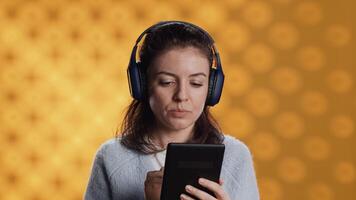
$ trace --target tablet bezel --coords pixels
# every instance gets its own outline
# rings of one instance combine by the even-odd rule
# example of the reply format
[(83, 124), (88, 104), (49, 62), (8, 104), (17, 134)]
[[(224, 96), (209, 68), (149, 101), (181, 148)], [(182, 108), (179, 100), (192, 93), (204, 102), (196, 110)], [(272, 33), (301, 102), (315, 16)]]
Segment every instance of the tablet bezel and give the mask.
[(201, 186), (198, 182), (198, 177), (203, 177), (218, 183), (221, 171), (225, 148), (225, 144), (203, 144), (181, 143), (169, 143), (167, 149), (164, 173), (161, 192), (161, 200), (180, 199), (177, 195), (182, 193), (189, 194), (184, 189), (183, 185), (190, 184), (214, 196), (214, 194)]

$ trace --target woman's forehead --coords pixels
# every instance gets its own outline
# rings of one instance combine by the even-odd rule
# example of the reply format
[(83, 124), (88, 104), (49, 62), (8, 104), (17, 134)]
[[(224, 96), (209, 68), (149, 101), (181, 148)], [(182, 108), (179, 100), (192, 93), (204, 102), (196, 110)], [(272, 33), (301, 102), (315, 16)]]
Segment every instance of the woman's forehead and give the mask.
[(153, 74), (159, 73), (162, 71), (175, 74), (184, 74), (188, 75), (198, 73), (208, 73), (210, 68), (208, 59), (198, 48), (192, 47), (186, 47), (184, 48), (177, 48), (171, 49), (163, 53), (157, 57), (153, 63), (152, 70)]

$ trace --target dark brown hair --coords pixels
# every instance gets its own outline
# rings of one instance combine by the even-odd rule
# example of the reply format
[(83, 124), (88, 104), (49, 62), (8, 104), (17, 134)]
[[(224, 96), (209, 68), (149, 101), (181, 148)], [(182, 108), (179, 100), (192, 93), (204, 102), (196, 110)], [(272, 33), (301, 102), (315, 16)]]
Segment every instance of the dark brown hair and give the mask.
[[(210, 65), (212, 65), (213, 59), (213, 53), (211, 47), (214, 43), (205, 32), (196, 27), (183, 23), (174, 23), (166, 25), (153, 27), (146, 35), (139, 53), (140, 57), (140, 66), (147, 78), (147, 71), (154, 60), (156, 58), (163, 53), (171, 49), (175, 48), (194, 47), (198, 49), (206, 56), (209, 61)], [(151, 142), (151, 134), (156, 126), (155, 117), (146, 98), (144, 100), (140, 101), (134, 99), (128, 107), (121, 127), (121, 130), (116, 132), (116, 137), (118, 137), (122, 134), (121, 143), (128, 148), (134, 150), (147, 154), (159, 151)], [(193, 138), (187, 143), (197, 143), (220, 144), (222, 143), (224, 138), (220, 128), (217, 122), (210, 113), (208, 106), (205, 106), (202, 113), (195, 123)], [(148, 87), (145, 85), (145, 96), (148, 97)]]

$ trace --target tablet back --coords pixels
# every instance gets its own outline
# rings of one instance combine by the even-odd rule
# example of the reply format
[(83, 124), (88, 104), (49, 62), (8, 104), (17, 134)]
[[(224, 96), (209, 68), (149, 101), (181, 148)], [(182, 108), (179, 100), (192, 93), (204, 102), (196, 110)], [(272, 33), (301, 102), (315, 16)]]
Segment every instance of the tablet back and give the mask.
[(202, 177), (213, 181), (218, 182), (220, 175), (224, 152), (225, 148), (224, 144), (195, 144), (173, 143), (168, 144), (166, 157), (163, 181), (161, 193), (161, 200), (167, 200), (180, 199), (180, 195), (183, 193), (188, 194), (185, 190), (185, 186), (188, 184), (205, 191), (214, 196), (211, 192), (204, 188), (198, 183), (198, 179)]

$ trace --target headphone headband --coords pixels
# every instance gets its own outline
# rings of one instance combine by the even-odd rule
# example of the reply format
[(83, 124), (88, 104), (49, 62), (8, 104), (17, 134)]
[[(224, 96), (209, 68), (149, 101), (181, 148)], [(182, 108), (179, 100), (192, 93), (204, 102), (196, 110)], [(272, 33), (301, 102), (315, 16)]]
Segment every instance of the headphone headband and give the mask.
[(220, 62), (220, 56), (215, 46), (215, 42), (213, 38), (211, 37), (209, 33), (200, 27), (194, 24), (187, 22), (175, 20), (172, 20), (168, 21), (162, 21), (149, 27), (140, 34), (136, 41), (134, 48), (134, 57), (130, 59), (133, 59), (136, 63), (136, 57), (138, 46), (138, 45), (144, 36), (149, 33), (154, 29), (157, 28), (161, 28), (165, 26), (173, 25), (177, 24), (186, 25), (190, 26), (198, 30), (206, 36), (207, 36), (210, 41), (211, 41), (211, 45), (210, 48), (212, 49), (213, 55), (215, 55), (216, 61), (215, 59), (216, 65), (216, 70), (222, 71), (222, 68)]

